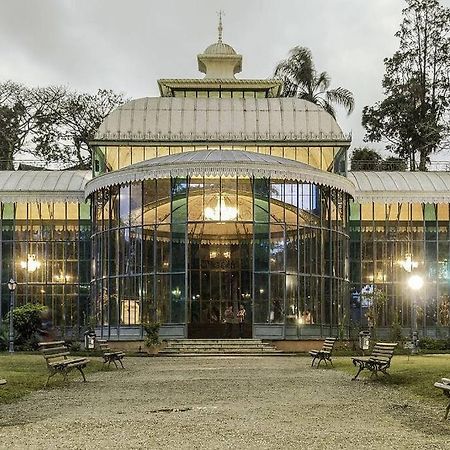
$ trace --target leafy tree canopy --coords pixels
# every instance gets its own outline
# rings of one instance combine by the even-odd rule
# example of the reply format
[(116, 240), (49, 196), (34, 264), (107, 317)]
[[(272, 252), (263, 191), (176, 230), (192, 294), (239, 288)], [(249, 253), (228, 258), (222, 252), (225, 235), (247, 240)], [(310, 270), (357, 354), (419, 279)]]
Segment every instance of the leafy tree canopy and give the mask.
[(403, 159), (396, 157), (388, 157), (384, 159), (382, 157), (376, 150), (365, 147), (360, 148), (355, 148), (351, 156), (351, 171), (405, 171), (407, 168), (407, 164)]
[(91, 158), (89, 144), (96, 130), (107, 115), (114, 109), (125, 101), (122, 94), (117, 94), (110, 90), (99, 89), (95, 94), (79, 93), (60, 86), (53, 86), (42, 88), (30, 88), (18, 83), (8, 81), (0, 84), (0, 169), (12, 169), (15, 157), (19, 154), (29, 154), (39, 159), (68, 166), (89, 167)]
[(372, 106), (366, 106), (363, 110), (362, 124), (366, 129), (366, 140), (387, 142), (387, 148), (399, 157), (408, 161), (410, 170), (426, 170), (430, 155), (443, 149), (448, 145), (450, 126), (449, 120), (450, 112), (450, 79), (449, 75), (450, 59), (450, 9), (442, 6), (438, 0), (405, 0), (407, 5), (403, 12), (403, 21), (396, 35), (400, 42), (398, 51), (390, 58), (385, 58), (385, 74), (383, 80), (385, 99)]
[(382, 158), (380, 154), (376, 151), (367, 147), (361, 148), (355, 148), (352, 154), (351, 159), (351, 170), (356, 171), (374, 171), (379, 170), (380, 165)]

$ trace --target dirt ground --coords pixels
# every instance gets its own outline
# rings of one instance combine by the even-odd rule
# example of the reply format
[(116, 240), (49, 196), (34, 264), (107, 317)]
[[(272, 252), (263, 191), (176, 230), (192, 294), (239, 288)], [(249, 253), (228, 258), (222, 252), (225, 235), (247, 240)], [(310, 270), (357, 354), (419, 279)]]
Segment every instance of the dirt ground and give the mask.
[(87, 383), (82, 383), (78, 374), (74, 374), (69, 384), (61, 389), (39, 391), (14, 404), (0, 406), (0, 447), (6, 449), (45, 448), (209, 449), (403, 449), (450, 449), (450, 421), (441, 422), (445, 401), (434, 405), (403, 397), (395, 390), (371, 382), (353, 381), (348, 374), (332, 369), (313, 369), (309, 367), (309, 359), (301, 357), (179, 357), (175, 358), (125, 358), (126, 368), (89, 374)]

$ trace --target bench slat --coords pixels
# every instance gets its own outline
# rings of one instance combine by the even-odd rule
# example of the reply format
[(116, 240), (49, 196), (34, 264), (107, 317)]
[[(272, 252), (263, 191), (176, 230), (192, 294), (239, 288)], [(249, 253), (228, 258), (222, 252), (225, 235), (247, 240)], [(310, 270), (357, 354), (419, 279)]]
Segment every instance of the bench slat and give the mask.
[(37, 345), (42, 348), (49, 347), (54, 347), (59, 345), (60, 346), (65, 346), (65, 341), (53, 341), (49, 342), (41, 342)]
[(59, 358), (63, 358), (70, 355), (70, 352), (66, 351), (67, 352), (63, 352), (54, 354), (47, 355), (43, 355), (46, 360)]
[(63, 353), (67, 351), (67, 347), (63, 346), (59, 346), (57, 347), (51, 348), (47, 348), (41, 349), (42, 354), (46, 355), (50, 355), (55, 354), (62, 352)]

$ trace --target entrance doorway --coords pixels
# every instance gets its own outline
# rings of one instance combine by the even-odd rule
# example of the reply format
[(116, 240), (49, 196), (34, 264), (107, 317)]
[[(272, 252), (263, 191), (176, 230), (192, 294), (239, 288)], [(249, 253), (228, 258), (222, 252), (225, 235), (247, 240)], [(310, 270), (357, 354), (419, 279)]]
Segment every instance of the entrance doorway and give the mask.
[[(232, 328), (232, 338), (239, 338), (239, 328), (237, 316), (237, 312), (240, 305), (244, 305), (246, 312), (243, 337), (252, 338), (252, 245), (251, 240), (244, 237), (240, 240), (235, 242), (204, 240), (195, 235), (199, 227), (192, 224), (189, 242), (188, 277), (189, 291), (188, 314), (188, 338), (214, 338), (218, 339), (226, 337), (226, 329), (224, 312), (228, 305), (232, 305), (235, 318)], [(214, 225), (217, 236), (227, 236), (225, 228), (229, 228), (230, 224), (216, 223), (208, 226)]]

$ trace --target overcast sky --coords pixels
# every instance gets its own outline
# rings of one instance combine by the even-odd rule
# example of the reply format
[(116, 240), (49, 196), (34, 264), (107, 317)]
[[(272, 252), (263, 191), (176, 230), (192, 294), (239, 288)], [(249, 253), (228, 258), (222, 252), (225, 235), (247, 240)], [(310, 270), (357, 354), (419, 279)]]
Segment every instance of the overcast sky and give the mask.
[[(156, 80), (160, 78), (195, 78), (204, 76), (197, 71), (196, 55), (217, 40), (217, 10), (225, 11), (223, 40), (243, 56), (243, 70), (239, 78), (270, 78), (277, 62), (287, 56), (289, 49), (297, 45), (311, 48), (317, 69), (327, 71), (331, 77), (333, 87), (341, 86), (353, 91), (356, 101), (355, 111), (349, 117), (340, 112), (337, 119), (344, 131), (353, 133), (353, 147), (362, 146), (364, 131), (360, 124), (362, 108), (382, 98), (381, 80), (384, 72), (383, 58), (391, 56), (398, 47), (398, 41), (394, 36), (402, 19), (401, 11), (405, 4), (403, 0), (165, 0), (0, 0), (0, 81), (11, 79), (31, 86), (61, 84), (80, 91), (94, 91), (100, 88), (111, 88), (133, 98), (159, 95)], [(450, 6), (450, 0), (441, 0), (441, 5)]]

